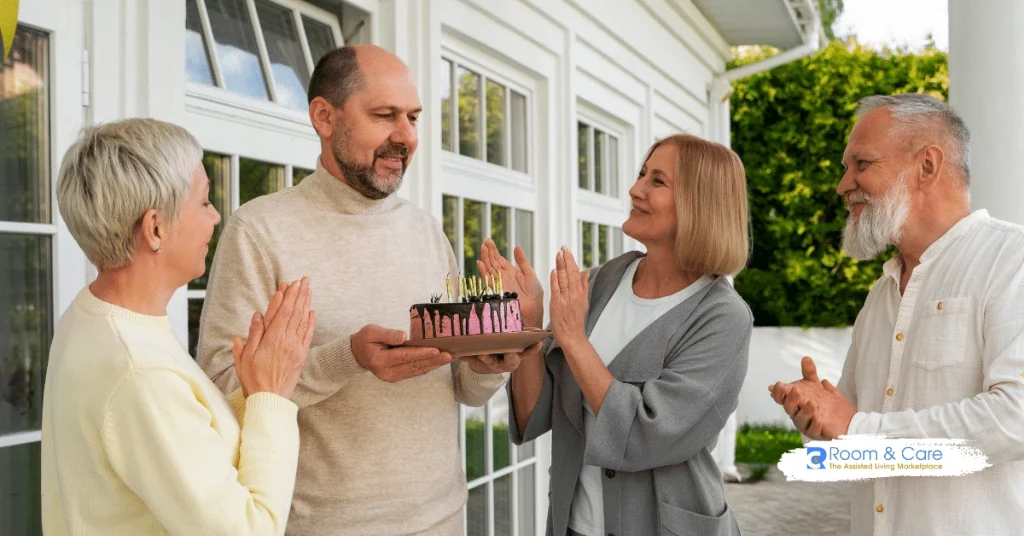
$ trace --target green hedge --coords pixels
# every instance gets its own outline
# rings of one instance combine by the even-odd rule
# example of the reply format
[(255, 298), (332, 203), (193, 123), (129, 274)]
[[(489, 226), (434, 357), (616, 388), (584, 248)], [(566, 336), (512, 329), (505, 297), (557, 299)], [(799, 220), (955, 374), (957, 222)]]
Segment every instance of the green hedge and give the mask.
[(795, 448), (799, 448), (803, 446), (800, 434), (794, 430), (790, 430), (779, 426), (753, 426), (744, 424), (738, 431), (735, 453), (736, 463), (759, 464), (774, 464), (778, 463), (783, 453)]
[[(485, 475), (485, 424), (482, 420), (467, 419), (465, 423), (466, 443), (466, 470), (467, 482)], [(503, 423), (492, 423), (493, 466), (496, 470), (510, 465), (510, 444), (507, 425)]]
[[(732, 120), (732, 146), (744, 162), (749, 183), (753, 248), (750, 266), (736, 277), (736, 288), (750, 305), (758, 326), (782, 326), (827, 327), (852, 325), (872, 282), (881, 274), (881, 259), (858, 263), (841, 252), (841, 235), (847, 211), (835, 189), (842, 175), (841, 159), (858, 99), (871, 95), (922, 91), (944, 99), (948, 92), (947, 54), (932, 48), (916, 54), (899, 51), (878, 52), (849, 43), (835, 41), (815, 55), (736, 82), (731, 100)], [(757, 61), (771, 53), (765, 51), (737, 60), (736, 65)]]

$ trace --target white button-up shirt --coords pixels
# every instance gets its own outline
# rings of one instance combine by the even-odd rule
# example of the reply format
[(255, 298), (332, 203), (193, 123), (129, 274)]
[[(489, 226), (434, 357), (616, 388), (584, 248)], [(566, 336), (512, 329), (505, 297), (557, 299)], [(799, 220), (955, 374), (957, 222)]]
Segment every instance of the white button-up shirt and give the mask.
[(987, 456), (992, 467), (963, 477), (898, 477), (851, 483), (851, 536), (958, 535), (1024, 535), (1024, 256), (1024, 227), (993, 219), (982, 209), (963, 219), (926, 250), (901, 296), (899, 290), (902, 261), (898, 256), (885, 263), (883, 276), (874, 284), (855, 323), (853, 339), (838, 387), (858, 408), (848, 433), (881, 435), (898, 438), (955, 438), (969, 440)]

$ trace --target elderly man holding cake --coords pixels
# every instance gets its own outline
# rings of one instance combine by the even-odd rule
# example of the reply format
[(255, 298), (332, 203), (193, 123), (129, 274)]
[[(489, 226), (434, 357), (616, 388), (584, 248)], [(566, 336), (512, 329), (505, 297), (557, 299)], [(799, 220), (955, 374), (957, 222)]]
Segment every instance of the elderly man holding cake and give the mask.
[(322, 144), (316, 171), (296, 187), (250, 201), (232, 215), (219, 239), (201, 322), (198, 361), (225, 393), (238, 387), (231, 366), (232, 335), (244, 331), (246, 314), (262, 309), (280, 283), (307, 274), (316, 286), (312, 305), (317, 311), (317, 328), (305, 366), (291, 400), (297, 405), (301, 443), (295, 491), (287, 531), (288, 535), (386, 534), (461, 535), (467, 490), (458, 444), (458, 404), (482, 406), (504, 383), (517, 361), (470, 358), (458, 359), (433, 347), (406, 347), (411, 305), (427, 302), (449, 274), (458, 274), (457, 261), (438, 221), (427, 212), (395, 195), (418, 144), (417, 125), (422, 106), (408, 69), (398, 58), (379, 47), (365, 45), (340, 48), (325, 55), (317, 64), (309, 85), (309, 115)]

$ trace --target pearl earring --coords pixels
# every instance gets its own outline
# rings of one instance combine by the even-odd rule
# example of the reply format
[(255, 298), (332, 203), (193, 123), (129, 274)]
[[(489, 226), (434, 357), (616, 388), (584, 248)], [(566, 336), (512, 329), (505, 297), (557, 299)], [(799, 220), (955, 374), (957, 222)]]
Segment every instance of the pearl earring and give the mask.
[(158, 245), (154, 251), (155, 253), (159, 253), (162, 249), (162, 245)]

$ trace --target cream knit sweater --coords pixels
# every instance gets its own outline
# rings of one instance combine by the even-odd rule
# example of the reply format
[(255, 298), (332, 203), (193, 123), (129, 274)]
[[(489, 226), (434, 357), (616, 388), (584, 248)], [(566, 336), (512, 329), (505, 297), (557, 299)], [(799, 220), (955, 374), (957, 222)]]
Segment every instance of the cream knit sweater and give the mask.
[(468, 497), (459, 449), (457, 402), (479, 407), (504, 383), (506, 375), (479, 375), (460, 361), (425, 375), (393, 384), (383, 382), (357, 364), (351, 352), (349, 336), (369, 322), (408, 332), (410, 305), (429, 301), (431, 294), (444, 293), (446, 273), (458, 274), (453, 252), (435, 217), (394, 195), (379, 201), (367, 199), (320, 167), (297, 187), (250, 201), (230, 218), (219, 240), (202, 317), (199, 346), (200, 364), (226, 393), (238, 388), (230, 354), (232, 334), (244, 331), (250, 311), (263, 308), (279, 282), (310, 276), (317, 322), (311, 353), (293, 399), (299, 406), (301, 442), (298, 476), (287, 534), (295, 536), (445, 534), (461, 533), (461, 510)]
[(195, 363), (172, 332), (168, 318), (141, 315), (99, 300), (86, 288), (76, 298), (57, 324), (45, 381), (42, 436), (42, 522), (46, 536), (246, 535), (274, 535), (284, 533), (294, 482), (298, 451), (297, 406), (273, 393), (257, 393), (244, 400), (239, 391), (226, 398)]

